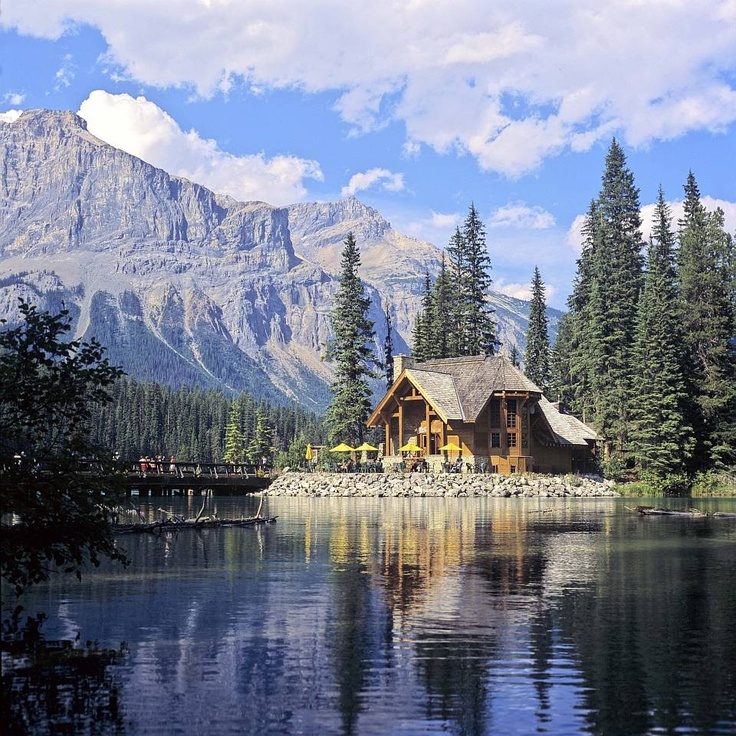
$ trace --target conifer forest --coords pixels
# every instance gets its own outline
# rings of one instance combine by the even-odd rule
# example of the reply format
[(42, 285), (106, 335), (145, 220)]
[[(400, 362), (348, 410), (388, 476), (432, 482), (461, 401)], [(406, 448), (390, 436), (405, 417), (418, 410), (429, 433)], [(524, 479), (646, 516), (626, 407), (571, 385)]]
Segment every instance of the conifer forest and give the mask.
[[(736, 461), (736, 262), (732, 235), (725, 231), (723, 211), (706, 209), (692, 171), (685, 178), (683, 216), (675, 222), (664, 191), (658, 192), (648, 243), (644, 241), (639, 191), (620, 144), (614, 139), (607, 152), (600, 190), (588, 207), (576, 277), (553, 346), (548, 333), (544, 283), (538, 267), (531, 273), (532, 295), (524, 356), (513, 346), (498, 345), (495, 322), (485, 297), (491, 285), (491, 261), (484, 228), (474, 204), (450, 241), (435, 280), (426, 273), (422, 305), (412, 330), (413, 356), (417, 361), (505, 351), (545, 393), (602, 435), (601, 472), (618, 479), (642, 480), (669, 493), (688, 488), (695, 476), (710, 471), (732, 473)], [(332, 317), (336, 333), (327, 356), (336, 363), (333, 399), (324, 418), (295, 407), (272, 406), (244, 394), (233, 398), (217, 392), (191, 388), (174, 389), (125, 377), (116, 384), (113, 403), (98, 410), (94, 422), (95, 438), (127, 459), (150, 455), (204, 460), (253, 460), (265, 454), (286, 464), (298, 465), (307, 443), (363, 441), (364, 421), (370, 410), (369, 379), (381, 377), (391, 385), (390, 313), (386, 313), (388, 341), (382, 354), (374, 354), (373, 324), (366, 318), (370, 304), (358, 275), (360, 251), (351, 233), (345, 244), (340, 290)]]

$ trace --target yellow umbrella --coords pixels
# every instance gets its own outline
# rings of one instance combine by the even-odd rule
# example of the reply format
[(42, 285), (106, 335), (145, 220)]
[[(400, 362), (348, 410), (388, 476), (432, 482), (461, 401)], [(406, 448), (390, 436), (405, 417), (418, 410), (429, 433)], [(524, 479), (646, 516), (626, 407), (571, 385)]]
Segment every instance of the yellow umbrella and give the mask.
[(356, 450), (345, 443), (341, 443), (335, 447), (331, 448), (330, 452), (352, 452)]
[(463, 449), (456, 444), (451, 442), (450, 442), (439, 448), (440, 451), (460, 451)]
[(305, 454), (305, 459), (308, 461), (312, 460), (313, 456), (313, 453), (311, 444), (307, 444)]
[(409, 442), (399, 448), (400, 451), (417, 452), (421, 452), (421, 447), (412, 442)]
[(356, 448), (355, 447), (356, 451), (377, 451), (378, 448), (375, 447), (364, 441), (361, 445)]

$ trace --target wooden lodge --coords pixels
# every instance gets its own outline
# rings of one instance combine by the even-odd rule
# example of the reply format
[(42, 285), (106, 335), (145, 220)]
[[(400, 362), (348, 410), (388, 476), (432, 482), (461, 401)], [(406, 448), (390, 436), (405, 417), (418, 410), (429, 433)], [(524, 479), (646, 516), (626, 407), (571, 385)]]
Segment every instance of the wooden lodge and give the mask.
[[(546, 399), (539, 388), (504, 356), (477, 356), (435, 360), (417, 364), (405, 355), (394, 358), (394, 382), (367, 421), (369, 427), (385, 427), (384, 463), (406, 463), (399, 448), (415, 445), (421, 450), (411, 454), (423, 457), (431, 469), (437, 470), (460, 457), (465, 469), (506, 474), (533, 472), (558, 474), (593, 471), (597, 442), (601, 439), (594, 430)], [(449, 445), (460, 449), (441, 450)]]

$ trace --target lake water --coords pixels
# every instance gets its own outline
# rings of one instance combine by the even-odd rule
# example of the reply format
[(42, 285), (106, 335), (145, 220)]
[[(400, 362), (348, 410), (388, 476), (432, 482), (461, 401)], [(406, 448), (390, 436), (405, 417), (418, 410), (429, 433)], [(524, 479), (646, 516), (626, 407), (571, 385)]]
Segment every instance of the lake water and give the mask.
[[(277, 524), (255, 528), (227, 528), (159, 535), (120, 536), (133, 564), (127, 569), (104, 567), (77, 581), (66, 576), (40, 588), (24, 602), (28, 612), (47, 611), (46, 636), (96, 640), (101, 648), (127, 644), (127, 655), (99, 676), (113, 696), (114, 717), (101, 713), (87, 721), (88, 732), (138, 734), (464, 734), (736, 734), (736, 519), (643, 517), (625, 509), (641, 499), (337, 499), (267, 498), (263, 513), (279, 516)], [(220, 517), (254, 514), (258, 498), (214, 498)], [(202, 501), (196, 499), (142, 499), (151, 515), (160, 506), (193, 516)], [(697, 501), (693, 504), (705, 511), (736, 511), (736, 500)], [(80, 708), (95, 708), (92, 694), (79, 694)]]

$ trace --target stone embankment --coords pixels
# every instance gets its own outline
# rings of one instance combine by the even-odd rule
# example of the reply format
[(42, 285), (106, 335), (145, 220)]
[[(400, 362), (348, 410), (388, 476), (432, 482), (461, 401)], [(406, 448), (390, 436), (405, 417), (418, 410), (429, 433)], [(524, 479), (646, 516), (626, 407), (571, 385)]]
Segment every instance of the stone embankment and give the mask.
[(361, 474), (283, 472), (263, 493), (269, 496), (355, 497), (593, 497), (619, 495), (613, 488), (613, 482), (590, 476), (508, 476), (493, 474), (450, 474), (394, 473)]

